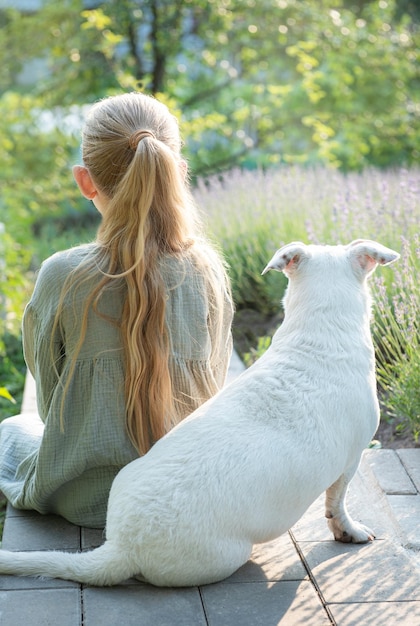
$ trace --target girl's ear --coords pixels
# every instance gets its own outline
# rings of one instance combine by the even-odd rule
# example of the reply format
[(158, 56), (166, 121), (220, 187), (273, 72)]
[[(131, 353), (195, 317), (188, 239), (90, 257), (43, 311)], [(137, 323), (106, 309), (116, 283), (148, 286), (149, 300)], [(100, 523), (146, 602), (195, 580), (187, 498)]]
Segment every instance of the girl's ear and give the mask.
[(94, 183), (86, 167), (78, 165), (74, 165), (73, 168), (73, 175), (76, 182), (82, 195), (89, 200), (93, 200), (96, 196), (98, 192)]

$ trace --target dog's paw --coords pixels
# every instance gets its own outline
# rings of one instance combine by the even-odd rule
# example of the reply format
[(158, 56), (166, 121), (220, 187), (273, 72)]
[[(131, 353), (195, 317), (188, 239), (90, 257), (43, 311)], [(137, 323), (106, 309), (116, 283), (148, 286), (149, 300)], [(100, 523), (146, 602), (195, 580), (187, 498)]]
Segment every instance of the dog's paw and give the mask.
[(371, 529), (364, 525), (351, 519), (341, 520), (337, 517), (328, 518), (328, 525), (334, 536), (335, 540), (345, 543), (366, 543), (375, 539), (375, 535)]

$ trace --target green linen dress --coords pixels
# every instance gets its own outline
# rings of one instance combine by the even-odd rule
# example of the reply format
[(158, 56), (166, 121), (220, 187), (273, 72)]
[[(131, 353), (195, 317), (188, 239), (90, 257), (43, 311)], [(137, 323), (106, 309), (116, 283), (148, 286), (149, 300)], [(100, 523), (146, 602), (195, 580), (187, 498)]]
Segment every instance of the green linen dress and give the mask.
[[(53, 324), (63, 284), (70, 271), (79, 266), (94, 243), (52, 255), (41, 267), (32, 297), (25, 310), (23, 321), (23, 343), (26, 362), (36, 381), (38, 414), (21, 414), (4, 420), (0, 425), (0, 489), (14, 507), (35, 510), (41, 513), (57, 513), (77, 525), (104, 528), (108, 495), (114, 477), (122, 467), (138, 457), (138, 453), (130, 441), (125, 429), (124, 372), (122, 345), (118, 326), (93, 311), (89, 312), (87, 332), (64, 401), (61, 421), (60, 416), (64, 385), (69, 378), (69, 358), (74, 352), (80, 332), (81, 312), (86, 297), (99, 277), (85, 282), (65, 299), (60, 325), (53, 331)], [(218, 391), (224, 383), (232, 350), (231, 329), (233, 307), (218, 265), (209, 258), (216, 274), (220, 274), (219, 284), (224, 296), (224, 312), (222, 326), (210, 318), (211, 310), (202, 278), (191, 261), (182, 261), (175, 257), (164, 257), (161, 268), (167, 288), (166, 320), (171, 344), (170, 367), (176, 399), (183, 404), (185, 416)], [(114, 281), (101, 297), (99, 304), (100, 313), (115, 319), (120, 317), (125, 287), (122, 281)], [(58, 381), (55, 369), (61, 374)]]

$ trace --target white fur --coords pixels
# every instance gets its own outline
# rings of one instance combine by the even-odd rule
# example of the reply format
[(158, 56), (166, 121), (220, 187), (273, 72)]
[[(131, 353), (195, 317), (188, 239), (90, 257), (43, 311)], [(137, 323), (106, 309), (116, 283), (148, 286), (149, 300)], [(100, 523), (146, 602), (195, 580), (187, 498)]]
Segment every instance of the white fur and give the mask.
[(350, 518), (345, 506), (346, 489), (359, 463), (361, 454), (375, 432), (379, 415), (374, 372), (374, 353), (369, 329), (370, 301), (366, 278), (378, 264), (392, 263), (400, 255), (374, 242), (360, 240), (346, 246), (307, 246), (299, 242), (280, 248), (266, 268), (284, 271), (290, 279), (285, 299), (285, 318), (268, 351), (247, 371), (156, 443), (149, 453), (122, 469), (113, 483), (109, 499), (105, 545), (83, 555), (58, 552), (11, 553), (0, 550), (0, 573), (66, 578), (95, 585), (112, 585), (134, 575), (160, 586), (181, 586), (211, 583), (227, 577), (248, 560), (253, 544), (269, 541), (287, 531), (322, 492), (326, 489), (326, 517), (336, 540), (362, 542), (374, 539), (372, 531)]

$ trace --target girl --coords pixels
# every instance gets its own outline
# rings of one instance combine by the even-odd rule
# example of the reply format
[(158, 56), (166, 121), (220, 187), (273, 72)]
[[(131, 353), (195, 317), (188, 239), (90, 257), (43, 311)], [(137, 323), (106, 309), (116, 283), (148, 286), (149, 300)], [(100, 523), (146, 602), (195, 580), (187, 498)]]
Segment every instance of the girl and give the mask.
[(224, 382), (231, 353), (231, 325), (233, 310), (228, 281), (220, 257), (200, 234), (200, 224), (186, 181), (186, 167), (180, 156), (180, 137), (176, 120), (162, 103), (138, 92), (107, 98), (92, 107), (84, 128), (82, 140), (83, 166), (74, 166), (73, 174), (81, 193), (95, 204), (102, 217), (95, 242), (53, 255), (43, 263), (23, 320), (23, 343), (26, 362), (36, 381), (39, 415), (22, 414), (5, 420), (0, 424), (0, 488), (14, 507), (59, 514), (75, 524), (92, 527), (104, 527), (109, 489), (118, 470), (138, 456), (146, 453), (169, 429), (218, 391)]

